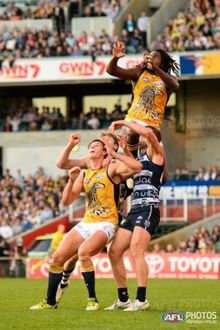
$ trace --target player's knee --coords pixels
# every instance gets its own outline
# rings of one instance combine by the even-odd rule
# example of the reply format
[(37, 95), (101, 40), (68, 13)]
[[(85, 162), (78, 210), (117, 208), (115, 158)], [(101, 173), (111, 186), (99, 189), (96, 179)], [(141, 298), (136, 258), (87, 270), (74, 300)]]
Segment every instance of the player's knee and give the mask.
[(133, 258), (136, 259), (140, 257), (144, 256), (145, 250), (145, 248), (137, 241), (133, 242), (132, 242), (130, 246), (130, 251)]
[(62, 267), (65, 261), (64, 262), (63, 258), (61, 254), (57, 252), (56, 252), (52, 255), (51, 264)]
[(114, 265), (118, 263), (120, 259), (124, 258), (123, 257), (123, 254), (125, 251), (126, 250), (119, 247), (114, 247), (114, 246), (109, 250), (108, 254), (111, 264)]
[(91, 257), (92, 256), (92, 252), (90, 248), (88, 247), (84, 248), (86, 247), (80, 247), (78, 251), (78, 259), (81, 260), (85, 260)]
[(113, 247), (112, 249), (111, 247), (108, 253), (109, 258), (111, 262), (111, 263), (115, 261), (119, 256), (117, 250)]

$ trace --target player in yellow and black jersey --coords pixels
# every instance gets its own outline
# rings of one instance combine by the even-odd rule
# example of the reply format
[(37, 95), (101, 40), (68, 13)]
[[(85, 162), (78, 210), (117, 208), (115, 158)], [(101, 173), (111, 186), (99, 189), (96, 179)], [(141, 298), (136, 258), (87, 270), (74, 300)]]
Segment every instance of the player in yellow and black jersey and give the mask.
[[(99, 310), (99, 305), (96, 297), (95, 288), (95, 279), (94, 268), (91, 257), (101, 251), (106, 244), (113, 238), (118, 224), (118, 210), (117, 208), (119, 188), (121, 180), (125, 179), (140, 171), (143, 166), (136, 160), (128, 156), (117, 154), (110, 143), (104, 139), (104, 143), (102, 140), (95, 140), (90, 143), (89, 148), (90, 167), (84, 173), (80, 173), (81, 168), (77, 166), (71, 169), (69, 175), (69, 179), (63, 193), (62, 201), (64, 205), (70, 205), (79, 195), (83, 191), (85, 192), (87, 201), (85, 214), (81, 222), (74, 227), (67, 235), (52, 257), (52, 263), (50, 267), (47, 300), (31, 307), (31, 309), (51, 309), (56, 308), (56, 293), (58, 284), (61, 280), (63, 267), (64, 263), (77, 253), (80, 262), (82, 274), (89, 293), (88, 303), (86, 310)], [(103, 168), (103, 162), (107, 154), (121, 162), (110, 162), (107, 166)]]
[[(179, 86), (177, 79), (170, 74), (172, 70), (177, 77), (179, 74), (179, 70), (178, 65), (175, 60), (171, 57), (163, 49), (158, 49), (150, 53), (146, 52), (144, 55), (142, 63), (136, 67), (131, 69), (126, 69), (122, 68), (117, 65), (119, 59), (125, 55), (125, 46), (122, 42), (118, 41), (114, 44), (113, 51), (113, 57), (109, 63), (107, 68), (107, 72), (112, 75), (125, 80), (131, 80), (133, 85), (133, 93), (131, 106), (124, 120), (134, 121), (138, 124), (155, 128), (159, 130), (161, 127), (164, 115), (165, 107), (172, 92), (176, 92), (178, 90)], [(127, 130), (127, 142), (131, 149), (132, 150), (137, 149), (138, 141), (138, 135), (130, 130)]]

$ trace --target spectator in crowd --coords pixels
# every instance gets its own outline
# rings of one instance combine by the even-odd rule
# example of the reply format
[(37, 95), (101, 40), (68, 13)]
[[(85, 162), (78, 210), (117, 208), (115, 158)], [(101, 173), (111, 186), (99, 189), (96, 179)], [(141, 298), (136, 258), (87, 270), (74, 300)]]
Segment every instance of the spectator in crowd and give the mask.
[(177, 51), (207, 50), (219, 49), (220, 45), (219, 42), (219, 21), (220, 7), (218, 1), (204, 1), (190, 0), (189, 5), (185, 12), (180, 11), (175, 18), (170, 20), (163, 32), (157, 39), (157, 43), (153, 42), (149, 47), (151, 51), (159, 47), (160, 49), (164, 45), (164, 49), (170, 52)]
[(176, 168), (173, 178), (175, 180), (180, 180), (181, 174), (181, 169), (180, 168)]
[(220, 178), (218, 167), (214, 165), (215, 166), (211, 166), (210, 171), (210, 180), (219, 180)]
[(187, 243), (187, 245), (186, 252), (193, 253), (194, 253), (198, 252), (197, 245), (198, 245), (196, 240), (194, 236), (191, 236)]
[(152, 254), (153, 253), (159, 253), (164, 252), (161, 247), (159, 243), (155, 243), (153, 246)]
[(212, 233), (212, 240), (215, 242), (220, 241), (220, 227), (217, 225), (216, 224), (213, 228)]
[(89, 129), (99, 129), (100, 127), (100, 122), (95, 113), (91, 113), (90, 117), (87, 121), (87, 125)]
[(142, 11), (141, 11), (140, 15), (137, 20), (137, 27), (139, 30), (141, 35), (142, 43), (143, 48), (146, 49), (147, 47), (147, 28), (149, 20), (149, 16), (148, 16), (146, 11), (144, 10)]
[(166, 250), (164, 250), (168, 253), (170, 253), (174, 252), (174, 248), (173, 244), (169, 243), (168, 245), (167, 243)]
[[(199, 253), (203, 254), (220, 252), (220, 228), (218, 225), (214, 225), (212, 232), (212, 236), (209, 232), (205, 227), (201, 227), (200, 229), (195, 230), (193, 234), (188, 240), (180, 242), (177, 249), (176, 250), (176, 252), (182, 253), (186, 252), (187, 253)], [(175, 250), (175, 249), (171, 243), (166, 246), (166, 252), (174, 252)]]
[(8, 241), (1, 236), (0, 237), (0, 277), (5, 277), (9, 276), (9, 263), (10, 249), (10, 245)]
[(132, 36), (134, 33), (135, 28), (136, 30), (136, 22), (132, 13), (129, 13), (127, 16), (127, 17), (123, 25), (123, 29), (125, 29), (128, 33), (129, 36)]
[(182, 253), (186, 252), (187, 247), (187, 243), (185, 241), (181, 241), (179, 244), (177, 251), (178, 253)]
[(188, 180), (190, 176), (189, 171), (187, 168), (185, 168), (181, 170), (180, 179), (181, 180)]
[(63, 7), (60, 0), (59, 0), (54, 8), (54, 18), (57, 32), (59, 33), (64, 31), (65, 29), (65, 16)]
[[(8, 222), (5, 218), (1, 218), (0, 225), (0, 236), (4, 239), (8, 239), (12, 237), (13, 235), (13, 231), (12, 227), (8, 224)], [(7, 203), (9, 206), (8, 200)]]

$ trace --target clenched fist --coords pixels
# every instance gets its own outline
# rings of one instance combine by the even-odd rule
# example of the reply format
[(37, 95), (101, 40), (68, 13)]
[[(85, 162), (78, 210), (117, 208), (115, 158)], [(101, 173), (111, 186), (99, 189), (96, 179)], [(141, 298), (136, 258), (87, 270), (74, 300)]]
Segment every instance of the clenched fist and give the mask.
[(79, 166), (76, 166), (72, 168), (69, 172), (69, 178), (73, 181), (75, 181), (78, 176), (79, 176), (81, 169)]
[(81, 139), (81, 138), (80, 134), (76, 133), (74, 134), (72, 134), (69, 139), (69, 143), (73, 146), (74, 146), (80, 143)]

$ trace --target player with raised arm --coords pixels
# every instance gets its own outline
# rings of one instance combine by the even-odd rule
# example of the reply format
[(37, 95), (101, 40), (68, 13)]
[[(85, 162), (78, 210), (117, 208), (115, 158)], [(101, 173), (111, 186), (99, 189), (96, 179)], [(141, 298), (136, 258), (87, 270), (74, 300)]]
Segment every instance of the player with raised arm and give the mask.
[[(116, 41), (113, 47), (113, 57), (107, 67), (107, 72), (111, 75), (126, 80), (132, 80), (133, 90), (132, 101), (131, 106), (126, 115), (125, 120), (134, 121), (140, 125), (153, 127), (159, 130), (161, 127), (164, 115), (165, 107), (172, 92), (176, 92), (178, 90), (179, 86), (177, 79), (170, 74), (172, 70), (177, 77), (179, 74), (179, 68), (177, 62), (162, 49), (158, 49), (150, 53), (146, 52), (143, 57), (143, 61), (137, 67), (130, 69), (125, 69), (118, 66), (118, 60), (124, 56), (125, 56), (125, 46), (121, 41)], [(138, 146), (138, 134), (135, 134), (131, 129), (127, 129), (126, 137), (127, 143), (131, 151), (136, 150)]]
[[(164, 154), (162, 146), (160, 144), (160, 137), (159, 132), (151, 127), (143, 127), (131, 122), (123, 121), (117, 121), (112, 123), (111, 130), (115, 130), (124, 126), (128, 127), (140, 134), (140, 138), (139, 155), (137, 159), (142, 163), (143, 169), (133, 177), (134, 183), (131, 204), (131, 209), (125, 221), (120, 224), (110, 248), (109, 255), (118, 292), (118, 298), (113, 305), (104, 310), (124, 309), (126, 311), (144, 310), (149, 308), (149, 303), (146, 297), (146, 289), (148, 278), (148, 267), (146, 262), (144, 256), (152, 235), (159, 224), (160, 220), (160, 206), (159, 193), (164, 166)], [(135, 301), (131, 304), (128, 293), (126, 281), (126, 272), (123, 261), (123, 253), (129, 248), (135, 264), (137, 279), (137, 292)]]
[[(86, 196), (86, 210), (82, 221), (73, 228), (66, 236), (64, 240), (53, 255), (50, 267), (48, 289), (46, 301), (40, 303), (31, 307), (31, 309), (52, 309), (57, 307), (56, 296), (57, 288), (62, 276), (63, 264), (73, 256), (77, 254), (81, 265), (81, 271), (88, 289), (89, 295), (88, 302), (86, 310), (99, 310), (99, 305), (96, 298), (95, 287), (95, 281), (94, 268), (91, 259), (91, 257), (101, 251), (106, 244), (113, 238), (118, 224), (118, 199), (121, 180), (131, 176), (143, 167), (137, 160), (128, 156), (117, 154), (114, 150), (112, 145), (107, 140), (105, 143), (101, 140), (94, 140), (89, 145), (89, 155), (90, 167), (86, 170), (84, 174), (80, 174), (80, 167), (75, 167), (71, 170), (69, 179), (63, 193), (62, 202), (66, 205), (70, 205), (79, 195), (84, 189)], [(103, 162), (107, 153), (121, 162), (110, 162), (107, 167), (103, 167)]]

